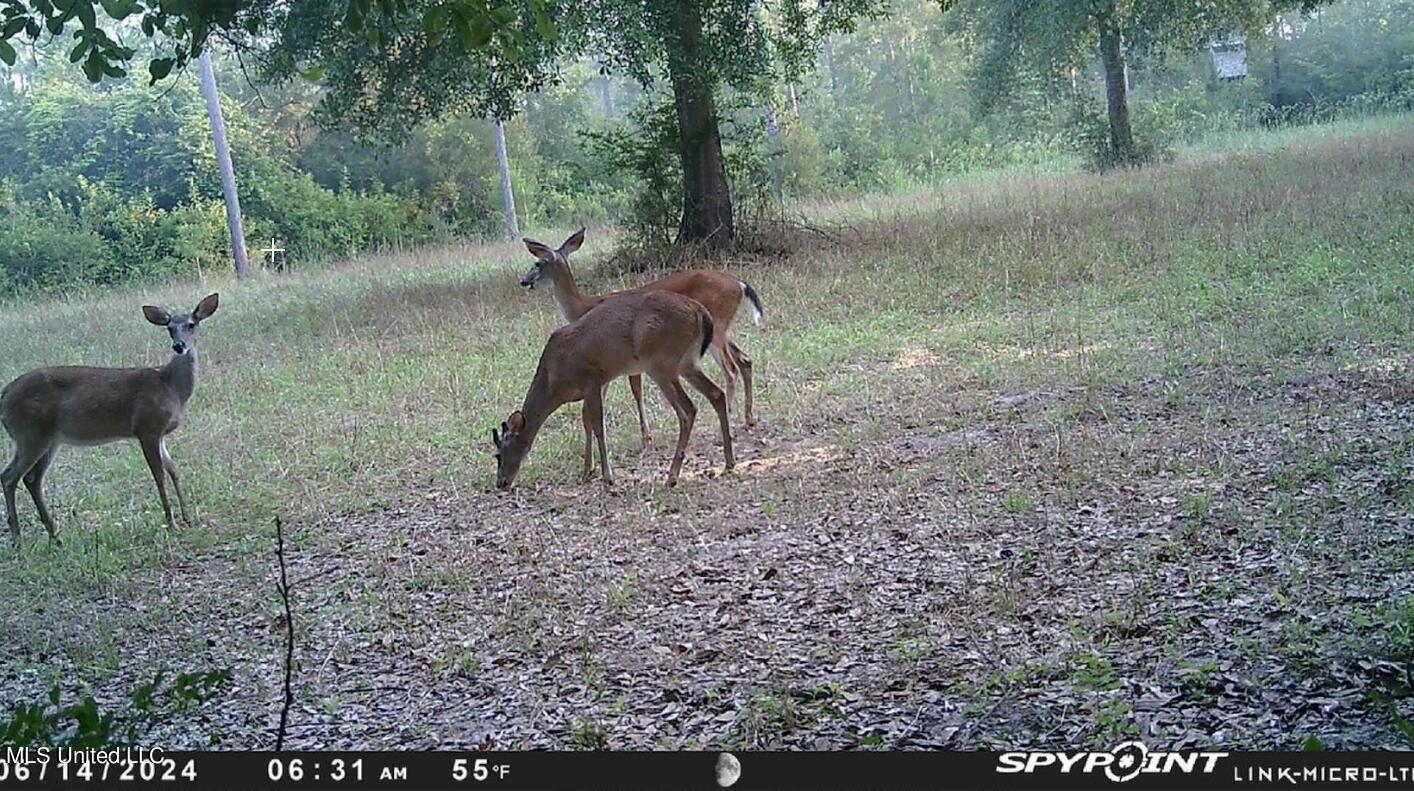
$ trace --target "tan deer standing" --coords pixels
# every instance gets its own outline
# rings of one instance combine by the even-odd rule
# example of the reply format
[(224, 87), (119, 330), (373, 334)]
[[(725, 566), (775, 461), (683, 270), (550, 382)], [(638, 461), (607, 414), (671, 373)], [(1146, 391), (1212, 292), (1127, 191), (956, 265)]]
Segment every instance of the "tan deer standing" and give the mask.
[[(678, 293), (698, 301), (708, 309), (714, 323), (712, 352), (725, 374), (724, 388), (729, 405), (734, 402), (736, 378), (739, 374), (743, 382), (745, 423), (754, 426), (752, 361), (730, 338), (731, 327), (743, 297), (748, 301), (756, 325), (761, 326), (764, 315), (758, 294), (747, 282), (717, 270), (698, 269), (679, 273), (653, 282), (632, 291), (662, 291)], [(583, 244), (586, 229), (581, 228), (556, 249), (531, 239), (523, 239), (528, 250), (537, 260), (521, 281), (521, 285), (533, 290), (541, 279), (549, 279), (562, 317), (568, 322), (574, 321), (605, 300), (628, 292), (611, 292), (599, 295), (586, 295), (578, 290), (566, 258)], [(650, 436), (643, 410), (641, 377), (634, 375), (629, 380), (637, 408), (643, 447), (648, 445)]]
[(548, 417), (563, 404), (583, 400), (582, 417), (586, 435), (582, 477), (587, 481), (593, 473), (590, 435), (597, 441), (604, 486), (612, 485), (603, 421), (603, 392), (606, 385), (619, 376), (645, 374), (659, 386), (679, 418), (679, 437), (668, 475), (668, 485), (676, 485), (697, 410), (680, 383), (682, 378), (708, 398), (719, 418), (727, 470), (734, 466), (726, 396), (702, 371), (698, 362), (714, 340), (714, 321), (704, 305), (671, 291), (626, 292), (591, 309), (575, 321), (556, 330), (547, 341), (523, 406), (491, 433), (497, 460), (496, 488), (504, 489), (512, 484), (536, 436)]
[(159, 307), (143, 306), (146, 320), (168, 330), (174, 355), (166, 365), (158, 368), (108, 368), (65, 366), (36, 369), (17, 377), (0, 392), (0, 422), (14, 441), (14, 454), (0, 476), (3, 483), (8, 526), (16, 543), (20, 536), (16, 504), (16, 486), (22, 478), (30, 493), (42, 522), (53, 542), (60, 543), (42, 492), (43, 478), (60, 445), (95, 445), (136, 437), (155, 480), (167, 525), (176, 529), (163, 477), (170, 476), (184, 522), (190, 523), (176, 467), (165, 446), (165, 436), (179, 427), (197, 378), (196, 334), (200, 323), (211, 316), (218, 308), (218, 293), (205, 297), (191, 314), (173, 316)]

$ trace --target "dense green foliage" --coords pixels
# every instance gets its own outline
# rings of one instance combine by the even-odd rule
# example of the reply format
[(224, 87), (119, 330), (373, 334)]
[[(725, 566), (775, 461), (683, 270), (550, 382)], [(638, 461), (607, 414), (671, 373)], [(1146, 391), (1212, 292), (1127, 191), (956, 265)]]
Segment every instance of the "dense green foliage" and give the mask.
[(173, 713), (183, 711), (213, 698), (232, 677), (229, 670), (180, 673), (170, 677), (166, 670), (160, 670), (150, 681), (135, 687), (125, 705), (117, 709), (103, 710), (92, 696), (86, 695), (73, 704), (61, 705), (61, 689), (57, 685), (51, 688), (46, 701), (15, 701), (4, 719), (0, 719), (0, 745), (20, 747), (35, 746), (86, 748), (104, 748), (134, 746), (154, 726)]
[[(1049, 162), (1074, 151), (1098, 158), (1110, 143), (1103, 108), (1104, 78), (1094, 56), (1076, 57), (1073, 73), (1020, 67), (980, 104), (978, 75), (986, 57), (974, 31), (948, 23), (936, 3), (900, 2), (886, 18), (862, 23), (854, 33), (827, 37), (813, 68), (785, 69), (787, 54), (764, 56), (761, 80), (721, 89), (717, 103), (727, 176), (738, 208), (748, 214), (771, 207), (773, 170), (788, 200), (897, 188), (978, 168)], [(229, 250), (209, 133), (193, 74), (154, 87), (114, 80), (92, 88), (56, 47), (32, 50), (0, 76), (0, 293), (225, 270)], [(471, 112), (447, 112), (414, 126), (399, 144), (362, 143), (354, 130), (320, 126), (318, 106), (328, 87), (299, 79), (257, 90), (243, 80), (239, 63), (227, 58), (219, 66), (251, 250), (279, 238), (296, 266), (369, 249), (499, 234), (502, 226), (491, 123)], [(1131, 109), (1136, 140), (1156, 153), (1217, 131), (1414, 106), (1414, 0), (1347, 0), (1309, 15), (1284, 11), (1248, 35), (1248, 79), (1219, 81), (1204, 50), (1154, 47), (1131, 63)], [(683, 199), (679, 128), (668, 81), (602, 75), (592, 60), (563, 64), (555, 81), (521, 97), (506, 127), (514, 187), (524, 227), (616, 224), (631, 230), (630, 241), (661, 245), (675, 237)], [(780, 125), (774, 147), (765, 131), (768, 106)]]
[[(91, 82), (127, 77), (130, 62), (140, 57), (140, 50), (124, 40), (141, 39), (147, 45), (147, 71), (152, 83), (165, 79), (200, 53), (210, 37), (252, 40), (266, 34), (268, 26), (289, 4), (279, 0), (0, 0), (0, 63), (13, 67), (18, 59), (16, 44), (46, 42), (71, 36), (75, 43), (67, 56)], [(416, 16), (417, 26), (429, 36), (457, 35), (467, 47), (507, 61), (521, 57), (533, 38), (525, 35), (527, 27), (551, 38), (555, 32), (541, 0), (474, 0), (443, 0)], [(410, 21), (408, 0), (330, 0), (346, 45), (357, 43), (385, 45)]]

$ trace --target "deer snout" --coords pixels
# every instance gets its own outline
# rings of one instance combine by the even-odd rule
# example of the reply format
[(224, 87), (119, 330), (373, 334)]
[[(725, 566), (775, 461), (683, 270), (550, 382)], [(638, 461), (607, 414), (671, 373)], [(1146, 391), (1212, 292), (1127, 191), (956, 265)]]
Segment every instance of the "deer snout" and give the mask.
[(520, 280), (520, 285), (530, 290), (534, 290), (535, 286), (535, 281), (527, 277)]
[(179, 341), (175, 341), (172, 345), (172, 350), (177, 354), (183, 354), (188, 350), (188, 346), (185, 342)]

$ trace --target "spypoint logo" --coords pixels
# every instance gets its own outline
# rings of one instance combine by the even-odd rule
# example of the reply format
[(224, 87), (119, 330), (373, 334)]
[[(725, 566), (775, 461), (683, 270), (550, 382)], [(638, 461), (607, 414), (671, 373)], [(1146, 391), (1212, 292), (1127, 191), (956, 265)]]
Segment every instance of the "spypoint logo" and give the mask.
[(1069, 752), (1014, 752), (1001, 754), (997, 773), (1034, 773), (1048, 767), (1056, 767), (1061, 774), (1092, 774), (1102, 772), (1110, 780), (1117, 783), (1127, 782), (1142, 773), (1155, 773), (1212, 774), (1219, 760), (1228, 756), (1227, 752), (1193, 752), (1185, 753), (1150, 751), (1141, 741), (1129, 741), (1119, 745), (1108, 752), (1073, 751)]

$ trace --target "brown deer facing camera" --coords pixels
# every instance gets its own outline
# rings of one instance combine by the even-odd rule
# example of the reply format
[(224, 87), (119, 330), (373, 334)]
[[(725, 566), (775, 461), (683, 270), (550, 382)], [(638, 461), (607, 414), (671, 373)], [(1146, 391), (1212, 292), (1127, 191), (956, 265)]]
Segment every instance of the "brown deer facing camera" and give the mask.
[(170, 476), (184, 522), (190, 523), (176, 467), (165, 446), (164, 437), (179, 426), (197, 378), (196, 334), (200, 323), (217, 311), (218, 294), (206, 296), (190, 314), (174, 316), (159, 307), (143, 306), (145, 319), (169, 331), (174, 357), (161, 368), (106, 368), (65, 366), (36, 369), (17, 377), (0, 392), (0, 421), (14, 442), (14, 454), (0, 476), (3, 483), (8, 527), (17, 544), (20, 534), (15, 500), (18, 482), (23, 479), (50, 538), (58, 544), (54, 522), (42, 494), (43, 477), (60, 445), (96, 445), (129, 438), (137, 438), (155, 481), (167, 524), (175, 529), (163, 474)]
[[(745, 424), (754, 426), (752, 360), (730, 339), (731, 327), (743, 297), (747, 300), (757, 325), (762, 326), (763, 311), (759, 297), (749, 283), (718, 270), (698, 269), (674, 274), (633, 290), (637, 292), (664, 291), (681, 294), (701, 303), (710, 313), (714, 326), (711, 352), (724, 371), (726, 398), (729, 405), (734, 401), (735, 382), (739, 373), (743, 383)], [(603, 301), (630, 292), (611, 292), (599, 295), (586, 295), (578, 290), (567, 259), (584, 241), (585, 229), (581, 228), (556, 249), (530, 239), (522, 240), (537, 261), (520, 281), (522, 286), (533, 290), (542, 279), (550, 281), (560, 312), (567, 322), (575, 321)], [(632, 375), (629, 381), (638, 411), (642, 443), (646, 448), (650, 438), (643, 410), (641, 377)]]
[(513, 482), (535, 438), (547, 418), (562, 405), (582, 400), (585, 437), (583, 480), (592, 478), (591, 434), (597, 443), (605, 487), (612, 484), (603, 423), (603, 392), (606, 385), (619, 376), (645, 374), (659, 386), (679, 418), (679, 437), (668, 475), (668, 485), (676, 484), (697, 410), (679, 382), (684, 378), (710, 401), (719, 418), (727, 470), (734, 466), (725, 394), (702, 371), (698, 363), (714, 339), (714, 325), (708, 310), (695, 300), (667, 291), (629, 291), (604, 301), (573, 322), (554, 331), (547, 342), (522, 407), (491, 432), (497, 459), (496, 487), (507, 489)]

